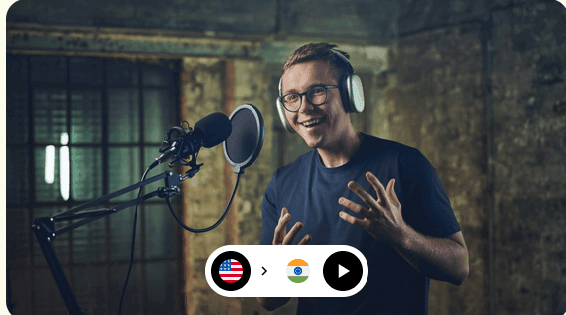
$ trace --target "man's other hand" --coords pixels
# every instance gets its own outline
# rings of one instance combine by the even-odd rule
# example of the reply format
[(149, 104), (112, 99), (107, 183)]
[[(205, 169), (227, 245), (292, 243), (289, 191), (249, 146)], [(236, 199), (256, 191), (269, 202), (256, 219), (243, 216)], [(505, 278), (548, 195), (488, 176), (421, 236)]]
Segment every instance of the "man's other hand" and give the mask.
[[(293, 240), (303, 227), (303, 224), (300, 222), (295, 223), (295, 224), (287, 234), (286, 230), (287, 226), (291, 219), (291, 216), (288, 211), (287, 208), (283, 208), (277, 225), (275, 229), (274, 234), (272, 245), (288, 245), (292, 244)], [(302, 238), (297, 245), (305, 245), (309, 243), (312, 237), (308, 234)]]
[[(291, 219), (291, 216), (286, 208), (283, 208), (275, 230), (272, 245), (291, 245), (296, 236), (303, 227), (303, 223), (298, 222), (292, 227), (288, 233), (286, 232), (287, 226)], [(287, 303), (290, 299), (290, 297), (256, 297), (258, 302), (265, 310), (272, 311)], [(305, 245), (309, 243), (312, 237), (308, 234), (299, 241), (297, 245)]]

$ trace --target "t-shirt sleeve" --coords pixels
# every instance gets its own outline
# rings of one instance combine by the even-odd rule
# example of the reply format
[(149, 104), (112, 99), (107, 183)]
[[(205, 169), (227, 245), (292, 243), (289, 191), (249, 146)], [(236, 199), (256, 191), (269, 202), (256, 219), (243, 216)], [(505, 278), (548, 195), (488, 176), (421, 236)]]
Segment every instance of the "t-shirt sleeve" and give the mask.
[(274, 176), (268, 185), (264, 194), (262, 204), (262, 233), (260, 243), (260, 245), (271, 245), (272, 243), (275, 228), (277, 224), (279, 217), (280, 211), (281, 210), (277, 211), (276, 204), (276, 176)]
[(409, 225), (417, 231), (425, 235), (436, 237), (447, 237), (461, 230), (443, 186), (435, 168), (426, 158), (423, 154), (416, 150), (401, 162), (401, 177), (404, 193), (405, 191), (405, 205), (402, 204), (403, 217)]

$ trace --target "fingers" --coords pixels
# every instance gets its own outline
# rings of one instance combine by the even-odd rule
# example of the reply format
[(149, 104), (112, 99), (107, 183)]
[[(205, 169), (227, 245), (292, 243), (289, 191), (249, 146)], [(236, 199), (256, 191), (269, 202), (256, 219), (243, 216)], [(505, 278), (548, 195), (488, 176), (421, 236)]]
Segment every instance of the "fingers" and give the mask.
[[(297, 235), (303, 227), (303, 224), (300, 222), (295, 223), (295, 224), (287, 234), (286, 230), (287, 226), (291, 220), (291, 216), (286, 208), (283, 208), (277, 225), (274, 232), (274, 237), (271, 245), (287, 245), (291, 244)], [(311, 240), (311, 236), (306, 234), (297, 245), (303, 245), (308, 244)]]
[(309, 242), (310, 244), (311, 238), (310, 234), (306, 234), (308, 235), (305, 235), (301, 241), (299, 241), (297, 245), (307, 245)]
[(392, 191), (394, 183), (394, 179), (392, 179), (388, 182), (385, 192), (386, 190), (386, 194), (391, 201), (392, 198), (391, 191)]
[(348, 183), (348, 188), (350, 189), (360, 197), (370, 208), (376, 209), (380, 208), (377, 202), (367, 191), (363, 189), (360, 185), (353, 181), (352, 181)]
[(291, 216), (286, 208), (282, 208), (281, 216), (275, 229), (274, 233), (274, 237), (272, 243), (274, 245), (278, 245), (282, 244), (286, 234), (286, 228), (291, 219)]
[(395, 192), (394, 187), (395, 183), (395, 179), (391, 179), (388, 184), (386, 189), (386, 193), (390, 200), (394, 205), (398, 205), (400, 204)]
[(370, 172), (366, 172), (366, 177), (368, 181), (372, 186), (376, 192), (378, 200), (376, 201), (381, 205), (385, 205), (388, 199), (386, 193), (386, 192), (383, 186), (379, 180)]
[(297, 222), (291, 229), (284, 238), (281, 244), (283, 245), (287, 245), (292, 244), (293, 241), (296, 236), (303, 227), (303, 225), (301, 222)]
[[(397, 206), (400, 206), (400, 203), (398, 198), (394, 189), (393, 189), (392, 190), (392, 195), (393, 199)], [(394, 185), (393, 184), (392, 189), (393, 187)]]
[(343, 206), (348, 208), (358, 214), (363, 216), (364, 217), (374, 217), (375, 215), (360, 205), (350, 200), (343, 197), (342, 196), (339, 200), (339, 204)]
[(366, 229), (368, 220), (363, 219), (365, 220), (360, 219), (346, 213), (347, 212), (341, 211), (339, 214), (340, 218), (349, 223), (360, 227)]

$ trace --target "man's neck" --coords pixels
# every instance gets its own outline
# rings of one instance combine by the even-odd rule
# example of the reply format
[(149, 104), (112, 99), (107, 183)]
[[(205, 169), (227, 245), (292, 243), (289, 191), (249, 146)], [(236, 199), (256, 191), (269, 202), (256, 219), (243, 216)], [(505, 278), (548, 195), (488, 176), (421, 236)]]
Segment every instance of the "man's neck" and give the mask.
[(348, 137), (343, 137), (339, 142), (334, 143), (332, 147), (324, 148), (317, 148), (319, 155), (324, 166), (328, 168), (333, 168), (341, 166), (345, 164), (350, 161), (355, 154), (359, 149), (361, 145), (363, 138), (363, 134), (352, 131), (353, 132), (348, 133)]

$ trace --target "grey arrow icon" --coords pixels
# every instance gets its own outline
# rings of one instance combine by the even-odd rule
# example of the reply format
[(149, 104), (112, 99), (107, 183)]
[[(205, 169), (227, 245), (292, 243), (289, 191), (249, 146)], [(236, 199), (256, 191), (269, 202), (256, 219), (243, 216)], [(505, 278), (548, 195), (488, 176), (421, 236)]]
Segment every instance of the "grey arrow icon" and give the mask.
[(265, 271), (262, 273), (262, 277), (266, 272), (266, 269), (262, 266), (262, 269)]

